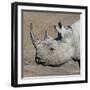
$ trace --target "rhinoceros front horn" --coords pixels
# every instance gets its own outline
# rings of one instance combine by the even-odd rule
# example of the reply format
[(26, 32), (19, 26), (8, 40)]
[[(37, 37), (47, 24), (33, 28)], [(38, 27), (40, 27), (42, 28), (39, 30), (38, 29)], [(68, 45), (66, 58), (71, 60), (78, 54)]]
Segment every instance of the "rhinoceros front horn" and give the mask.
[(32, 23), (30, 23), (30, 36), (33, 44), (36, 49), (37, 47), (38, 38), (34, 35), (34, 34), (32, 30), (33, 28)]

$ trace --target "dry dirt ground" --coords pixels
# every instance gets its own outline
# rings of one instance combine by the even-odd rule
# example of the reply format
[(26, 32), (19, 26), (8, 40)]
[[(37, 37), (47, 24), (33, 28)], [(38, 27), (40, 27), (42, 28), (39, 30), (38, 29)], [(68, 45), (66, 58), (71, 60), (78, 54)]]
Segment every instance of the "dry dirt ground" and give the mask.
[(27, 11), (23, 11), (22, 14), (22, 18), (23, 22), (22, 25), (23, 37), (22, 41), (23, 40), (22, 44), (23, 46), (22, 45), (23, 51), (22, 55), (23, 60), (23, 64), (22, 64), (23, 66), (22, 71), (23, 77), (41, 76), (45, 76), (58, 75), (65, 75), (80, 74), (80, 70), (77, 62), (71, 61), (73, 62), (69, 62), (63, 65), (58, 67), (54, 67), (38, 65), (35, 62), (35, 50), (32, 44), (31, 39), (29, 34), (30, 30), (30, 24), (32, 21), (33, 27), (33, 31), (38, 37), (38, 38), (43, 40), (45, 30), (47, 30), (52, 37), (56, 37), (57, 33), (55, 31), (53, 26), (57, 24), (59, 21), (66, 27), (67, 25), (71, 25), (72, 24), (76, 21), (80, 19), (80, 14), (76, 13), (69, 13), (61, 12), (57, 13), (51, 12), (43, 12)]

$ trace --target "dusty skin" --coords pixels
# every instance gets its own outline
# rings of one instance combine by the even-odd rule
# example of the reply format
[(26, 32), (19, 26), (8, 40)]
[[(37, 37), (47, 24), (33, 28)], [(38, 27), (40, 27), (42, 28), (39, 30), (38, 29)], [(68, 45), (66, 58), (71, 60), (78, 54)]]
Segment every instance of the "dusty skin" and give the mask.
[(30, 32), (30, 23), (34, 24), (33, 25), (33, 31), (38, 38), (42, 40), (43, 40), (44, 36), (45, 29), (46, 30), (47, 30), (49, 34), (53, 37), (56, 37), (57, 35), (56, 31), (54, 29), (54, 25), (56, 25), (59, 21), (66, 27), (67, 25), (71, 25), (72, 24), (76, 21), (80, 19), (80, 14), (74, 13), (66, 13), (62, 12), (56, 13), (50, 12), (46, 13), (48, 12), (43, 12), (27, 11), (23, 11), (22, 14), (22, 21), (23, 19), (22, 26), (23, 34), (22, 41), (23, 39), (22, 46), (23, 44), (22, 48), (23, 50), (22, 54), (23, 54), (22, 56), (23, 60), (22, 67), (23, 65), (22, 72), (23, 77), (41, 76), (45, 76), (60, 75), (58, 76), (63, 75), (73, 75), (80, 74), (80, 69), (78, 63), (74, 61), (71, 61), (63, 65), (58, 67), (54, 67), (38, 65), (35, 62), (35, 49), (33, 45), (29, 34)]

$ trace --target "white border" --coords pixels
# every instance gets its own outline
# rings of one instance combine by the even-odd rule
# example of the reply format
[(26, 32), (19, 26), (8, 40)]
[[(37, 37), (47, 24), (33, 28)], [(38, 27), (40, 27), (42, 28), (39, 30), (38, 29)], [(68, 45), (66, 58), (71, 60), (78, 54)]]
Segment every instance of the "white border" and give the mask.
[[(55, 82), (71, 81), (85, 80), (85, 10), (81, 9), (77, 9), (63, 8), (58, 8), (44, 7), (29, 6), (18, 6), (18, 84), (25, 84), (40, 83)], [(81, 49), (80, 48), (81, 52), (80, 50), (81, 53), (81, 61), (82, 59), (81, 64), (81, 70), (80, 75), (71, 75), (67, 76), (69, 75), (65, 76), (48, 76), (44, 77), (46, 76), (40, 77), (35, 77), (21, 78), (22, 77), (21, 72), (21, 23), (22, 25), (21, 18), (21, 10), (24, 10), (22, 9), (27, 10), (41, 10), (45, 11), (43, 10), (48, 11), (58, 11), (71, 12), (75, 12), (82, 13), (80, 17), (81, 22), (80, 27), (81, 28), (80, 31), (80, 39), (81, 37), (80, 43), (81, 47), (80, 45)]]

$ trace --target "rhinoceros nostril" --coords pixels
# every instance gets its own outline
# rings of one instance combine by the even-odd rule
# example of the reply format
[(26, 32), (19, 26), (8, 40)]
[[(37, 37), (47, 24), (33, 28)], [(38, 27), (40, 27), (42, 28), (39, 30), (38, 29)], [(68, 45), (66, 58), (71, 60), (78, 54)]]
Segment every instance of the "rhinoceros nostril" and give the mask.
[(42, 58), (38, 57), (37, 57), (35, 58), (39, 60), (38, 61)]
[(35, 57), (35, 62), (38, 64), (40, 64), (40, 59), (41, 61), (40, 57)]

